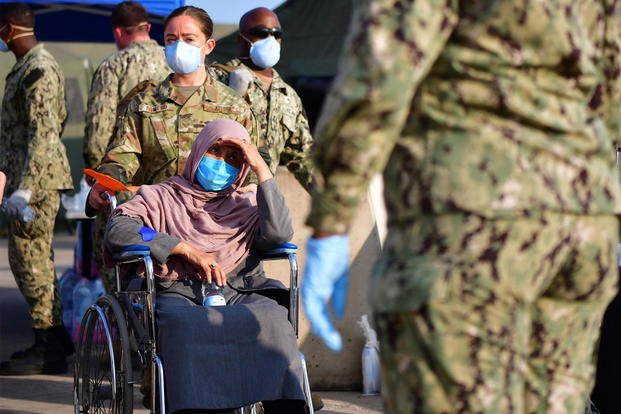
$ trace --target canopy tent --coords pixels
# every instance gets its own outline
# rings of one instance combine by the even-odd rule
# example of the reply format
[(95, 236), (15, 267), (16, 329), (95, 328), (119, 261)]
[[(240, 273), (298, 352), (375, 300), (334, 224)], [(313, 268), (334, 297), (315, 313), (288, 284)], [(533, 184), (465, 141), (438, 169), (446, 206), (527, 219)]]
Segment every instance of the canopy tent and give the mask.
[[(353, 0), (289, 0), (274, 10), (280, 21), (283, 31), (283, 43), (281, 59), (276, 67), (280, 74), (287, 78), (293, 78), (302, 76), (311, 77), (332, 77), (336, 73), (338, 59), (340, 55), (345, 37), (348, 31), (353, 8)], [(215, 51), (208, 57), (213, 61), (224, 62), (238, 55), (237, 32), (218, 40)]]
[[(274, 10), (280, 21), (283, 31), (281, 59), (275, 68), (296, 89), (302, 100), (308, 116), (309, 122), (313, 127), (321, 107), (324, 97), (337, 70), (338, 62), (349, 27), (349, 23), (353, 12), (353, 0), (289, 0)], [(236, 32), (217, 41), (216, 49), (208, 56), (209, 61), (223, 63), (239, 54)]]
[[(36, 32), (38, 39), (45, 41), (86, 42), (113, 42), (110, 21), (111, 9), (121, 0), (65, 0), (61, 1), (39, 0), (21, 0), (30, 4), (35, 13), (36, 25)], [(140, 0), (150, 14), (150, 21), (152, 25), (151, 36), (161, 43), (163, 42), (163, 22), (166, 16), (174, 9), (185, 4), (185, 0)]]

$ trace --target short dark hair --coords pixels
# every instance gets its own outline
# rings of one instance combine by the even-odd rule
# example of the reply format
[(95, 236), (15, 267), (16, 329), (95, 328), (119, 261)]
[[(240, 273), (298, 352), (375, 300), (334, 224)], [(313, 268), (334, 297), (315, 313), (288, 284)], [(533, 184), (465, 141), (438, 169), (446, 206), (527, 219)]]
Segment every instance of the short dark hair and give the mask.
[(207, 12), (201, 8), (193, 6), (182, 6), (172, 11), (166, 18), (164, 25), (165, 29), (172, 18), (183, 15), (187, 15), (194, 18), (198, 22), (201, 27), (202, 31), (205, 35), (207, 39), (211, 38), (213, 31), (213, 22), (211, 18)]
[(142, 23), (148, 22), (148, 13), (144, 6), (138, 2), (134, 1), (123, 1), (115, 6), (111, 15), (112, 27), (122, 27), (126, 28), (138, 26)]
[(0, 22), (5, 23), (11, 23), (26, 27), (34, 27), (35, 23), (35, 19), (34, 14), (31, 8), (28, 4), (15, 2), (11, 2), (9, 3), (0, 3)]

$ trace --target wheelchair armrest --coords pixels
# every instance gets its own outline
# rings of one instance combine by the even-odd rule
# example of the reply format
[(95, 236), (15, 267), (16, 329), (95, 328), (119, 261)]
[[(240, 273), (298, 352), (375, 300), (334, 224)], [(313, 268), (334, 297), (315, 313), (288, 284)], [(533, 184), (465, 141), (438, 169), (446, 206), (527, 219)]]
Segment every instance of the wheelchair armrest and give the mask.
[(268, 250), (258, 252), (260, 259), (264, 260), (268, 259), (276, 259), (287, 258), (290, 254), (294, 254), (297, 252), (298, 246), (292, 243), (283, 242), (279, 244)]
[(150, 247), (143, 245), (131, 245), (126, 247), (125, 247), (123, 251), (113, 254), (113, 259), (117, 264), (127, 262), (131, 262), (139, 260), (145, 257), (150, 256)]

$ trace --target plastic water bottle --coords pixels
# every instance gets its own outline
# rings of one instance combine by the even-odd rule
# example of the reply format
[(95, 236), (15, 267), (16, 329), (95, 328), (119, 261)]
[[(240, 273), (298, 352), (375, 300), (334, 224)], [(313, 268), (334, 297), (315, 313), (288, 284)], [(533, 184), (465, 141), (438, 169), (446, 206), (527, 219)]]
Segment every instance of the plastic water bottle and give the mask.
[(362, 365), (363, 387), (363, 394), (370, 395), (379, 394), (381, 390), (380, 370), (379, 351), (379, 345), (376, 333), (369, 324), (367, 315), (362, 315), (361, 319), (358, 323), (363, 330), (366, 340), (362, 353), (361, 359)]
[(20, 220), (25, 223), (31, 222), (36, 217), (36, 213), (34, 209), (29, 206), (25, 206), (21, 211), (19, 215)]
[(202, 286), (203, 300), (203, 306), (226, 306), (226, 301), (223, 294), (223, 289), (212, 282), (213, 283), (204, 282)]
[(63, 313), (63, 324), (71, 335), (73, 331), (73, 291), (80, 278), (74, 268), (68, 268), (63, 273), (59, 279), (59, 292)]
[(76, 342), (78, 338), (80, 325), (83, 317), (87, 310), (105, 291), (101, 279), (96, 279), (90, 280), (86, 278), (80, 278), (73, 291), (72, 303), (73, 307), (73, 337)]

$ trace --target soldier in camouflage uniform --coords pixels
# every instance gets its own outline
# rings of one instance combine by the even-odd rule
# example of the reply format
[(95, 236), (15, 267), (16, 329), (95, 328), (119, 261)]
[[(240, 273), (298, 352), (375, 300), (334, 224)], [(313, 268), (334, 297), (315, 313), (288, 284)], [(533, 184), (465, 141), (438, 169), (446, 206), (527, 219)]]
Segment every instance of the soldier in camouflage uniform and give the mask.
[[(86, 168), (96, 168), (101, 161), (108, 145), (112, 138), (114, 126), (117, 118), (117, 112), (124, 97), (139, 83), (146, 80), (160, 81), (170, 73), (163, 50), (149, 35), (150, 26), (146, 9), (139, 2), (127, 1), (114, 6), (111, 17), (114, 39), (119, 50), (103, 61), (93, 75), (88, 99), (83, 146), (84, 164)], [(109, 212), (103, 211), (96, 218), (93, 237), (93, 250), (96, 266), (109, 292), (113, 287), (113, 269), (107, 268), (103, 262), (102, 241)]]
[[(295, 90), (282, 79), (276, 70), (266, 64), (272, 65), (277, 62), (263, 62), (257, 59), (252, 60), (250, 51), (253, 43), (273, 37), (272, 41), (280, 43), (282, 34), (280, 23), (277, 16), (269, 9), (261, 7), (246, 12), (240, 20), (238, 38), (240, 46), (240, 58), (235, 58), (224, 64), (212, 64), (209, 68), (211, 74), (241, 94), (249, 105), (259, 123), (265, 138), (266, 147), (259, 148), (274, 175), (278, 165), (286, 166), (306, 189), (309, 189), (311, 177), (310, 161), (308, 156), (312, 140), (306, 115), (300, 99)], [(280, 56), (275, 53), (274, 61)]]
[[(64, 96), (64, 78), (55, 59), (38, 43), (34, 34), (34, 16), (30, 8), (23, 4), (0, 4), (0, 45), (15, 54), (16, 62), (7, 76), (2, 104), (0, 142), (0, 169), (7, 175), (4, 206), (8, 212), (9, 242), (8, 249), (9, 263), (19, 289), (27, 301), (35, 335), (35, 344), (26, 350), (14, 353), (10, 360), (0, 363), (0, 375), (16, 375), (46, 373), (54, 374), (67, 372), (66, 355), (73, 352), (73, 346), (62, 322), (62, 312), (53, 260), (52, 239), (55, 218), (60, 204), (60, 191), (73, 188), (65, 147), (60, 140), (66, 115)], [(24, 219), (23, 214), (27, 206), (35, 212), (32, 220)]]
[(383, 170), (389, 229), (383, 253), (370, 282), (370, 298), (380, 339), (384, 402), (387, 413), (582, 413), (594, 379), (593, 357), (602, 315), (617, 290), (616, 246), (621, 208), (621, 190), (614, 160), (613, 140), (621, 136), (621, 3), (616, 0), (593, 1), (527, 2), (519, 0), (454, 2), (399, 0), (370, 0), (358, 7), (340, 70), (320, 118), (316, 136), (317, 188), (308, 222), (316, 231), (310, 241), (302, 297), (314, 330), (337, 350), (341, 342), (329, 319), (325, 302), (332, 298), (337, 316), (343, 312), (342, 293), (347, 284), (347, 265), (321, 267), (321, 261), (346, 232), (373, 174)]
[(165, 78), (171, 71), (167, 64), (163, 49), (149, 35), (150, 26), (146, 9), (139, 2), (127, 1), (118, 4), (113, 10), (111, 17), (115, 42), (119, 50), (107, 58), (99, 65), (92, 78), (88, 99), (83, 148), (84, 164), (86, 168), (96, 168), (101, 161), (112, 135), (117, 115), (116, 110), (123, 97), (140, 82), (148, 79), (159, 81)]
[[(99, 170), (126, 183), (137, 185), (157, 183), (182, 172), (193, 142), (206, 123), (219, 118), (230, 118), (244, 125), (249, 131), (255, 145), (260, 143), (258, 126), (247, 104), (227, 86), (209, 76), (203, 63), (206, 55), (214, 49), (215, 42), (211, 37), (213, 28), (212, 21), (204, 10), (191, 6), (185, 6), (172, 11), (165, 23), (165, 37), (168, 63), (175, 72), (158, 84), (147, 88), (132, 99), (118, 125), (118, 129), (107, 150)], [(88, 195), (87, 215), (106, 207), (107, 203), (100, 195), (104, 188), (95, 183)], [(176, 53), (183, 48), (199, 53), (189, 48), (199, 49), (202, 55), (196, 58), (199, 63), (193, 71), (187, 73), (182, 53)], [(180, 26), (187, 25), (182, 33)], [(111, 286), (112, 281), (107, 281), (106, 285)]]

